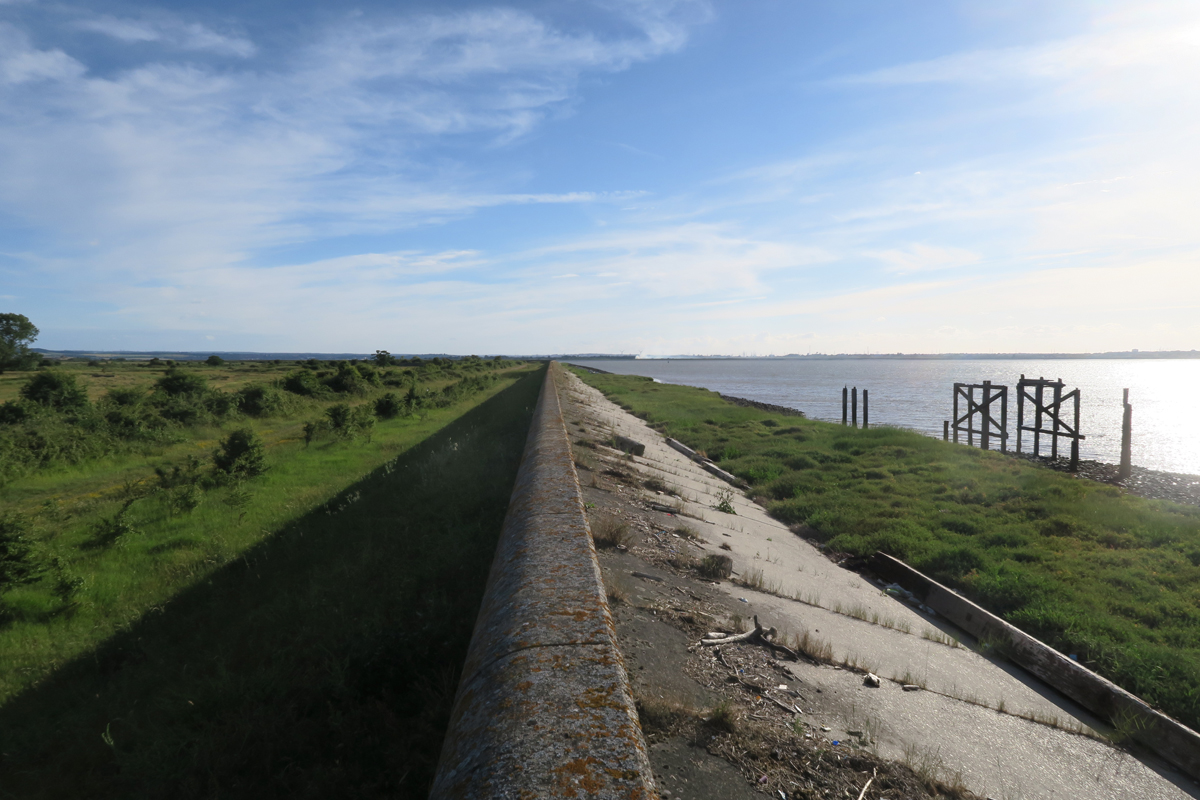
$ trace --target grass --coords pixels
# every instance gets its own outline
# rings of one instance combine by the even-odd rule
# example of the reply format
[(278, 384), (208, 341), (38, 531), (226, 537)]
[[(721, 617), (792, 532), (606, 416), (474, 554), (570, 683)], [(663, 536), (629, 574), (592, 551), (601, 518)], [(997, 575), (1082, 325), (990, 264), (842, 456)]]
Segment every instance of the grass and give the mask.
[(595, 547), (599, 549), (607, 549), (619, 547), (627, 547), (631, 542), (633, 538), (627, 522), (611, 514), (605, 513), (596, 513), (591, 516), (589, 525)]
[(721, 467), (751, 484), (748, 494), (763, 503), (773, 516), (833, 551), (861, 555), (885, 551), (950, 585), (1017, 626), (1046, 641), (1192, 727), (1200, 727), (1200, 508), (1134, 497), (1115, 488), (1044, 469), (1015, 459), (890, 428), (858, 429), (803, 419), (789, 419), (786, 426), (764, 424), (768, 412), (729, 404), (707, 390), (656, 383), (639, 376), (576, 374), (665, 433), (711, 455)]
[[(7, 592), (4, 599), (15, 611), (0, 632), (0, 796), (40, 797), (281, 796), (425, 796), (540, 383), (540, 370), (510, 369), (491, 388), (413, 417), (378, 421), (370, 441), (331, 438), (309, 445), (285, 434), (299, 426), (298, 420), (255, 421), (267, 444), (268, 470), (262, 477), (205, 491), (199, 506), (185, 514), (164, 490), (135, 499), (123, 516), (119, 510), (153, 462), (133, 453), (48, 471), (5, 486), (4, 500), (24, 505), (36, 548), (63, 563), (62, 572)], [(211, 450), (219, 431), (203, 430), (155, 457), (173, 460)], [(129, 526), (108, 546), (93, 546), (99, 521), (117, 519)], [(67, 602), (54, 593), (62, 577), (80, 581)]]

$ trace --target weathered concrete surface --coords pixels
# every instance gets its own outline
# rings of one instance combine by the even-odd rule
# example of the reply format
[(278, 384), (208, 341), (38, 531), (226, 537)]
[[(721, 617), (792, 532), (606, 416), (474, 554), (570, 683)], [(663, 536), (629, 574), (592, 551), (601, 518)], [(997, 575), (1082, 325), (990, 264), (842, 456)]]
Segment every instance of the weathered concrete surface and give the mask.
[(1194, 779), (1200, 779), (1200, 734), (1152, 708), (1142, 700), (897, 559), (878, 552), (874, 558), (876, 572), (916, 592), (925, 604), (976, 638), (1004, 642), (1009, 650), (1010, 659), (1088, 709), (1110, 720), (1125, 718), (1132, 730), (1132, 737), (1186, 772)]
[[(722, 583), (746, 617), (757, 613), (764, 624), (827, 641), (834, 661), (856, 663), (889, 680), (879, 689), (862, 687), (862, 675), (834, 667), (793, 664), (793, 671), (806, 690), (805, 717), (829, 726), (829, 739), (846, 739), (849, 731), (871, 726), (879, 754), (892, 759), (936, 763), (942, 775), (959, 775), (968, 788), (992, 798), (1054, 798), (1077, 797), (1134, 800), (1200, 797), (1195, 782), (1149, 754), (1138, 757), (1098, 740), (1043, 723), (1054, 722), (1063, 727), (1098, 728), (1103, 724), (1073, 702), (1016, 667), (989, 659), (969, 647), (952, 646), (933, 640), (948, 632), (970, 645), (972, 638), (939, 616), (929, 615), (891, 597), (859, 575), (832, 564), (820, 551), (765, 514), (764, 510), (736, 492), (732, 498), (736, 516), (714, 510), (719, 495), (729, 488), (664, 440), (660, 434), (576, 379), (571, 386), (581, 424), (597, 431), (613, 431), (647, 443), (646, 455), (629, 460), (628, 466), (679, 489), (688, 523), (705, 539), (707, 553), (726, 553), (734, 559), (735, 578), (759, 575), (771, 594)], [(903, 692), (899, 682), (923, 684), (927, 691)]]
[(539, 400), (460, 683), (431, 798), (626, 798), (638, 800), (657, 798), (647, 753), (600, 577), (554, 383), (559, 367), (551, 365)]

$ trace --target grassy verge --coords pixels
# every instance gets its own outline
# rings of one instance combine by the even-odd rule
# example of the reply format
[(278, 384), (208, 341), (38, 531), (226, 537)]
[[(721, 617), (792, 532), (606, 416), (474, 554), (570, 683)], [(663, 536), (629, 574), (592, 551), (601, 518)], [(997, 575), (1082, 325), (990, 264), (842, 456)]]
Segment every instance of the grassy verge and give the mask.
[[(122, 516), (122, 488), (147, 471), (146, 459), (130, 452), (46, 471), (5, 487), (26, 509), (34, 546), (77, 585), (64, 597), (53, 569), (3, 595), (11, 611), (0, 635), (0, 797), (313, 796), (425, 796), (540, 382), (541, 370), (509, 369), (490, 387), (414, 415), (378, 421), (369, 440), (331, 437), (308, 444), (287, 433), (301, 424), (297, 419), (252, 421), (268, 441), (268, 470), (260, 477), (205, 489), (201, 504), (186, 512), (173, 507), (168, 489), (139, 496)], [(158, 457), (178, 458), (211, 445), (199, 429), (193, 438), (172, 445)], [(98, 543), (97, 525), (120, 516), (127, 528), (109, 542)], [(66, 486), (82, 491), (59, 503)]]
[(1200, 726), (1200, 508), (1134, 497), (1114, 488), (1050, 471), (1004, 456), (888, 428), (861, 430), (735, 406), (706, 390), (660, 384), (635, 376), (596, 375), (577, 370), (581, 378), (664, 432), (704, 452), (723, 468), (746, 480), (772, 515), (836, 551), (864, 555), (882, 549), (954, 587), (1012, 623), (1050, 643), (1194, 728)]

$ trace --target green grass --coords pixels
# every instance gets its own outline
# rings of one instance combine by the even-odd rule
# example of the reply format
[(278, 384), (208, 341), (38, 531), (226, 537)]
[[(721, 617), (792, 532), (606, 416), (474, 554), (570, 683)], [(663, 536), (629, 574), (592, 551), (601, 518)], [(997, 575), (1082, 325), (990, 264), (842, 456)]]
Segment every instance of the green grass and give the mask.
[(1015, 459), (890, 428), (859, 429), (795, 418), (775, 418), (768, 412), (735, 406), (704, 390), (656, 383), (636, 376), (595, 375), (578, 371), (580, 377), (664, 432), (713, 457), (721, 467), (748, 481), (772, 515), (838, 551), (861, 555), (883, 550), (952, 586), (1014, 624), (1070, 654), (1192, 727), (1200, 727), (1200, 508), (1138, 498), (1105, 485), (1046, 470)]
[[(6, 507), (24, 507), (36, 553), (80, 583), (66, 600), (57, 595), (54, 570), (1, 596), (10, 611), (0, 641), (0, 797), (315, 796), (425, 796), (437, 757), (446, 719), (541, 380), (541, 369), (510, 369), (490, 388), (419, 416), (377, 422), (370, 442), (324, 439), (307, 447), (295, 436), (301, 419), (251, 421), (268, 442), (268, 472), (239, 486), (209, 487), (195, 511), (172, 513), (168, 491), (137, 498), (121, 518), (130, 528), (110, 544), (97, 544), (97, 523), (113, 519), (150, 463), (133, 452), (50, 470), (12, 482), (2, 490)], [(208, 428), (153, 455), (151, 462), (171, 462), (210, 451), (221, 431)]]

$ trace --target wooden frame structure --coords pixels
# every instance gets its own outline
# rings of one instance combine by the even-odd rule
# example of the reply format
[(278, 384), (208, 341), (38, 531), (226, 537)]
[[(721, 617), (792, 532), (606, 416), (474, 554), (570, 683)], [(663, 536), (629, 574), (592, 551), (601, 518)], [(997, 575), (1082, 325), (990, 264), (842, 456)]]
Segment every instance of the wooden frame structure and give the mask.
[[(1042, 378), (1028, 379), (1022, 374), (1017, 386), (1018, 422), (1016, 448), (1019, 454), (1022, 449), (1022, 431), (1032, 432), (1034, 436), (1033, 454), (1041, 457), (1040, 438), (1043, 433), (1051, 437), (1051, 458), (1057, 458), (1059, 436), (1071, 439), (1070, 469), (1074, 472), (1078, 467), (1079, 441), (1087, 438), (1079, 433), (1080, 423), (1080, 392), (1078, 388), (1064, 394), (1064, 384), (1061, 379), (1055, 381)], [(1062, 420), (1062, 405), (1069, 402), (1073, 402), (1073, 424)], [(1026, 399), (1033, 404), (1033, 426), (1025, 426), (1024, 405)], [(1053, 426), (1044, 428), (1044, 423)], [(1049, 423), (1044, 422), (1048, 416)]]
[[(959, 442), (959, 432), (967, 432), (968, 445), (974, 445), (974, 435), (978, 432), (982, 449), (990, 449), (990, 439), (999, 438), (1001, 452), (1007, 452), (1007, 416), (1008, 386), (994, 385), (989, 381), (985, 381), (981, 384), (954, 383), (953, 418), (949, 427), (953, 432), (953, 442)], [(999, 421), (992, 414), (992, 403), (999, 400), (1000, 405)], [(960, 398), (966, 402), (966, 412), (960, 415)], [(975, 417), (978, 413), (980, 420), (980, 428), (974, 428)], [(980, 400), (975, 399), (976, 390), (980, 391)]]

